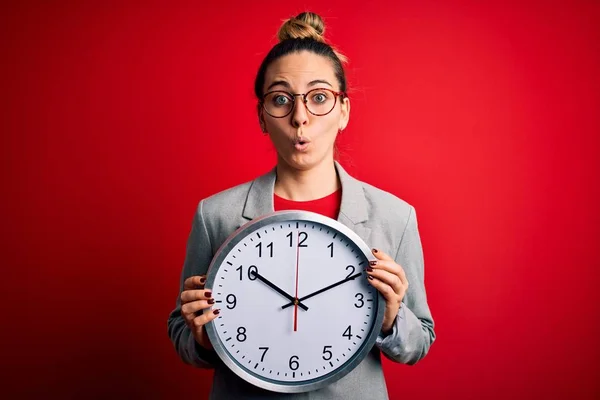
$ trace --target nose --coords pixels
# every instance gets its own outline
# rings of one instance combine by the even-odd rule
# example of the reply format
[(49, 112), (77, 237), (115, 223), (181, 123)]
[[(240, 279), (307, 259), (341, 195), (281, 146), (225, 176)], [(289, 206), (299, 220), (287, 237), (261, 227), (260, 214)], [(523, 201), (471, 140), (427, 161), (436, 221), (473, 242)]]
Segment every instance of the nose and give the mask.
[(307, 109), (302, 97), (296, 98), (293, 111), (292, 110), (291, 121), (292, 125), (297, 128), (304, 125), (308, 124), (308, 118), (309, 118)]

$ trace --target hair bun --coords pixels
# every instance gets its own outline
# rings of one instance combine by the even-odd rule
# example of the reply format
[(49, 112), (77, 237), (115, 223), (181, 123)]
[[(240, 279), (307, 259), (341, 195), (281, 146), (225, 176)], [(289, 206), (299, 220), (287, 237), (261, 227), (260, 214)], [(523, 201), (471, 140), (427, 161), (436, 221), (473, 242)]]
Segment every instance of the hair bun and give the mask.
[(296, 16), (285, 21), (278, 31), (278, 38), (280, 42), (289, 39), (296, 39), (309, 38), (321, 42), (325, 42), (324, 37), (325, 25), (321, 17), (317, 14), (310, 12), (303, 12)]

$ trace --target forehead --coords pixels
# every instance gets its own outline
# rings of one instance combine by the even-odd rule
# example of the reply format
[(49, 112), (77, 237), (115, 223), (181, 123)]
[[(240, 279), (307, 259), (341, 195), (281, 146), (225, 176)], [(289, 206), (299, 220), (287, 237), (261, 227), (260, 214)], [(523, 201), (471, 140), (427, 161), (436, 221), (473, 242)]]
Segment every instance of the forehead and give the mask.
[(287, 81), (291, 87), (299, 90), (305, 88), (309, 82), (316, 80), (325, 80), (329, 82), (336, 88), (338, 86), (332, 62), (324, 56), (319, 55), (306, 51), (294, 53), (281, 57), (275, 61), (267, 68), (265, 76), (265, 88), (275, 81)]

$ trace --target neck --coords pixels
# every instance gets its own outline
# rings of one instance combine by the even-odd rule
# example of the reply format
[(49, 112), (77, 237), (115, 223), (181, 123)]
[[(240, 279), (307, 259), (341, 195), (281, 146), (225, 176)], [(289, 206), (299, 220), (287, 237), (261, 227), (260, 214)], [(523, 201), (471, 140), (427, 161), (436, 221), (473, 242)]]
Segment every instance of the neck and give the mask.
[(283, 161), (279, 160), (276, 170), (277, 174), (274, 190), (275, 194), (286, 199), (296, 201), (309, 201), (324, 197), (338, 190), (341, 186), (335, 168), (333, 160), (327, 160), (322, 162), (308, 170), (299, 170), (292, 168)]

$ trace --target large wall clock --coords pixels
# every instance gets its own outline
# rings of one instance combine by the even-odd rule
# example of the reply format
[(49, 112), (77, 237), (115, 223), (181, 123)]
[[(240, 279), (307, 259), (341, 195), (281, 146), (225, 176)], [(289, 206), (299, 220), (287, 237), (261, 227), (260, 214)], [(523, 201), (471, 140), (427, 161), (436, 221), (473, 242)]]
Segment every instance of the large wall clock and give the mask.
[(315, 390), (340, 379), (360, 363), (372, 348), (381, 329), (385, 304), (381, 294), (367, 282), (365, 270), (370, 260), (375, 259), (362, 239), (346, 226), (337, 221), (319, 214), (302, 211), (278, 211), (253, 220), (239, 228), (224, 242), (215, 255), (208, 270), (206, 287), (212, 289), (215, 306), (221, 309), (219, 317), (206, 325), (208, 335), (217, 354), (232, 371), (253, 385), (276, 392), (291, 393)]

